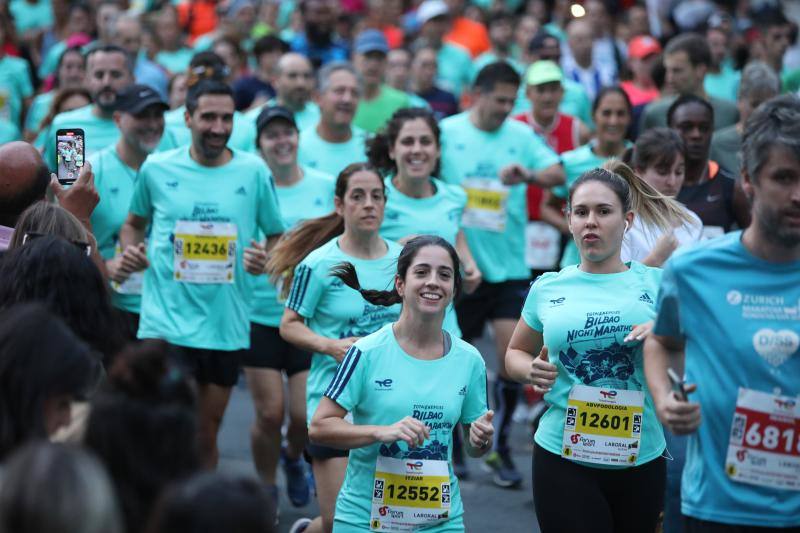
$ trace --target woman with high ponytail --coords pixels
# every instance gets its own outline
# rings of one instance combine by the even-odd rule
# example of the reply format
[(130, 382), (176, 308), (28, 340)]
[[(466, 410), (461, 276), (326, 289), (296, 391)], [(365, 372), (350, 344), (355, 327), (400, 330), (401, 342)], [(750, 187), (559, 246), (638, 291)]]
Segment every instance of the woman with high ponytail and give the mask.
[(690, 219), (678, 203), (655, 190), (623, 163), (615, 160), (583, 173), (570, 187), (567, 199), (568, 225), (580, 257), (580, 263), (539, 277), (531, 287), (505, 357), (506, 370), (514, 380), (533, 385), (549, 405), (534, 435), (533, 488), (535, 508), (540, 530), (585, 533), (597, 531), (655, 531), (663, 507), (666, 467), (663, 456), (666, 441), (645, 381), (642, 345), (651, 332), (662, 271), (634, 261), (622, 262), (621, 251), (623, 238), (637, 216), (646, 224), (666, 230)]
[[(461, 424), (467, 453), (476, 458), (491, 450), (494, 431), (486, 394), (486, 368), (479, 351), (443, 328), (446, 310), (461, 289), (460, 259), (453, 246), (440, 236), (422, 235), (408, 240), (398, 258), (393, 286), (383, 291), (362, 288), (363, 268), (348, 262), (334, 266), (332, 274), (370, 303), (379, 306), (403, 305), (399, 320), (354, 343), (330, 383), (308, 428), (311, 441), (351, 451), (345, 481), (337, 499), (334, 526), (336, 533), (365, 533), (376, 530), (449, 532), (464, 531), (463, 515), (464, 511), (449, 452), (455, 427)], [(349, 411), (352, 415), (352, 423), (344, 419)]]
[[(291, 285), (279, 329), (281, 337), (290, 343), (313, 354), (306, 387), (306, 403), (307, 421), (311, 419), (340, 362), (355, 341), (376, 331), (399, 316), (400, 305), (385, 307), (365, 304), (359, 293), (331, 275), (331, 268), (346, 261), (357, 266), (363, 286), (368, 289), (383, 290), (392, 286), (394, 266), (401, 249), (399, 245), (380, 236), (379, 229), (383, 220), (385, 201), (385, 186), (376, 169), (367, 163), (354, 163), (344, 168), (337, 178), (334, 195), (334, 212), (326, 216), (305, 221), (286, 234), (274, 248), (267, 268), (273, 279), (287, 286)], [(348, 451), (310, 443), (305, 450), (312, 460), (321, 517), (315, 520), (314, 530), (331, 531), (335, 501), (341, 487), (347, 462)]]

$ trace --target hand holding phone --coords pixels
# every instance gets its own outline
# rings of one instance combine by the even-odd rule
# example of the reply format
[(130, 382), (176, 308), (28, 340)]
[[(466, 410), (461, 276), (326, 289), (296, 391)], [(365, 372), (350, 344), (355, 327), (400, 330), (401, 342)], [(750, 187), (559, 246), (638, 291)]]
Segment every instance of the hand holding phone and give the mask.
[(681, 401), (688, 401), (688, 394), (686, 389), (684, 380), (680, 378), (676, 372), (672, 368), (668, 368), (667, 373), (671, 383), (672, 390)]
[(69, 129), (58, 129), (56, 133), (56, 146), (57, 176), (58, 180), (61, 185), (72, 185), (78, 178), (85, 161), (85, 139), (84, 130), (80, 128), (71, 128)]

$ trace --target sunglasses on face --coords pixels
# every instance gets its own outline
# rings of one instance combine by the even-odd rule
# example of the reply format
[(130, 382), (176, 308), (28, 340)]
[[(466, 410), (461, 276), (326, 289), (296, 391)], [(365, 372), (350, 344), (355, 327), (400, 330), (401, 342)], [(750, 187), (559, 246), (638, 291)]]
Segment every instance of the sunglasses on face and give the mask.
[[(92, 248), (90, 244), (85, 242), (68, 240), (72, 244), (84, 253), (87, 257), (91, 255)], [(28, 232), (23, 235), (22, 244), (23, 245), (37, 238), (46, 236), (46, 234), (39, 233), (35, 232)]]

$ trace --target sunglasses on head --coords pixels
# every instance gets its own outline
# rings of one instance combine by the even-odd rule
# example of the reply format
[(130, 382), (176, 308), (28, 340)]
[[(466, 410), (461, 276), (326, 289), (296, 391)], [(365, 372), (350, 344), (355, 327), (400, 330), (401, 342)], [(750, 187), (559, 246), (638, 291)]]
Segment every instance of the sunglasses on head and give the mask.
[[(90, 244), (85, 242), (80, 241), (66, 240), (85, 253), (87, 257), (91, 255), (92, 248)], [(47, 234), (40, 233), (36, 232), (28, 232), (23, 235), (22, 244), (23, 245), (37, 238), (46, 236)]]

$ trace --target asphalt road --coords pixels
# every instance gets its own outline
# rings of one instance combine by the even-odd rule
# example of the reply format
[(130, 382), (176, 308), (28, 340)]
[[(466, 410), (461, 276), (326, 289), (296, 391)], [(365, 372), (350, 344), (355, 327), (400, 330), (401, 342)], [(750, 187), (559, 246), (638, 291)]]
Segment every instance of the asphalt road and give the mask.
[[(522, 423), (516, 423), (512, 435), (513, 458), (524, 479), (521, 489), (501, 489), (492, 484), (490, 475), (483, 467), (482, 460), (467, 458), (471, 475), (469, 480), (461, 482), (461, 492), (464, 505), (466, 530), (470, 532), (517, 533), (538, 533), (531, 492), (531, 441), (528, 428)], [(220, 470), (256, 475), (250, 452), (249, 431), (254, 415), (252, 403), (242, 378), (234, 391), (224, 421), (219, 443), (221, 453)], [(280, 533), (287, 532), (294, 521), (301, 517), (313, 517), (318, 514), (315, 501), (303, 508), (293, 508), (285, 494), (285, 485), (279, 468), (280, 506)], [(485, 356), (491, 382), (496, 367), (494, 349), (485, 338), (475, 344)]]

